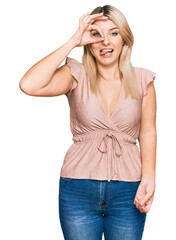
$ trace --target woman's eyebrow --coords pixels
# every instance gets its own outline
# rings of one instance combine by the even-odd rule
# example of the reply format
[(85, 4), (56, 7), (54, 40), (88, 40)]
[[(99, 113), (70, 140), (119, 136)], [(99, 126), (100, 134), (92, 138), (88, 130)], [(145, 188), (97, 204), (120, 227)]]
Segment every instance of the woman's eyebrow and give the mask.
[(115, 27), (108, 30), (118, 29), (119, 28)]
[[(116, 27), (109, 29), (109, 31), (115, 29), (116, 29), (120, 30)], [(90, 32), (97, 31), (93, 29), (92, 29)]]

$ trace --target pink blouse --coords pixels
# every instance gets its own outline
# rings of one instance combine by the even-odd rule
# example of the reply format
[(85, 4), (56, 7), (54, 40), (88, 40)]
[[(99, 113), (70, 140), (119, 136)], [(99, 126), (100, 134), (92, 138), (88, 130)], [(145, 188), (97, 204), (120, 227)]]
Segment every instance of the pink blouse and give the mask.
[(61, 169), (60, 176), (81, 179), (113, 180), (130, 181), (137, 181), (141, 180), (141, 152), (136, 144), (136, 140), (139, 136), (142, 101), (144, 95), (147, 94), (147, 85), (155, 79), (156, 73), (144, 68), (138, 67), (134, 67), (140, 88), (140, 95), (139, 99), (124, 98), (125, 94), (123, 83), (121, 89), (119, 98), (114, 111), (111, 116), (108, 116), (101, 101), (100, 96), (95, 96), (90, 89), (89, 82), (86, 77), (86, 73), (83, 64), (73, 58), (67, 57), (65, 62), (67, 63), (70, 68), (71, 73), (74, 78), (73, 84), (67, 96), (70, 108), (70, 128), (73, 135), (72, 141), (74, 141), (67, 151), (64, 158), (63, 164)]

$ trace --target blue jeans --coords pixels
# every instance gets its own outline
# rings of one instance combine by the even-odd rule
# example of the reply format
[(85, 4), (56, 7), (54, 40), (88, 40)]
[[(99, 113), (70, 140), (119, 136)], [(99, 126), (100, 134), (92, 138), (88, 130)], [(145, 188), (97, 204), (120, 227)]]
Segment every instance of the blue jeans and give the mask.
[(86, 179), (65, 178), (60, 176), (59, 185), (59, 216), (61, 227), (65, 240), (102, 240), (102, 234), (104, 233), (105, 240), (141, 240), (142, 237), (147, 213), (141, 213), (133, 203), (140, 181), (132, 182), (119, 181), (119, 180), (114, 181)]

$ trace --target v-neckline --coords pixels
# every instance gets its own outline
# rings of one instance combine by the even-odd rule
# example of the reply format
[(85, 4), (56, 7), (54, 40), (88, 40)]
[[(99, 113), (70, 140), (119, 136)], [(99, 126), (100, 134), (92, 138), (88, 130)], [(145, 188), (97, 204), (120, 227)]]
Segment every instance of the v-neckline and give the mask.
[(108, 114), (105, 109), (103, 102), (99, 93), (99, 91), (96, 92), (98, 92), (97, 96), (98, 94), (98, 99), (102, 109), (105, 114), (108, 118), (112, 118), (116, 111), (120, 101), (122, 93), (123, 87), (123, 82), (122, 80), (120, 91), (119, 96), (113, 111), (111, 115)]

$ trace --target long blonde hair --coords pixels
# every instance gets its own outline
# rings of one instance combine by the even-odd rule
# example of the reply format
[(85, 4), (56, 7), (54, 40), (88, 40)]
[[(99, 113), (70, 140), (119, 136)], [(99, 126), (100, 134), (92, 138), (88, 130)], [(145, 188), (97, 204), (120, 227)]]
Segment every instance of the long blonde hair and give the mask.
[[(139, 90), (134, 68), (133, 67), (130, 60), (131, 58), (132, 47), (134, 42), (134, 38), (130, 28), (127, 21), (125, 17), (118, 9), (113, 6), (109, 5), (105, 5), (102, 7), (96, 7), (90, 14), (90, 15), (103, 12), (104, 17), (105, 16), (109, 16), (107, 17), (116, 24), (119, 30), (121, 36), (124, 42), (124, 45), (118, 59), (119, 63), (119, 69), (120, 79), (122, 80), (124, 84), (125, 94), (125, 99), (130, 94), (132, 99), (137, 99), (139, 95)], [(82, 62), (86, 72), (88, 78), (90, 83), (90, 88), (92, 92), (93, 93), (97, 95), (98, 88), (97, 84), (98, 70), (97, 72), (96, 60), (94, 56), (92, 54), (90, 48), (90, 44), (88, 44), (84, 46), (84, 52), (82, 58)]]

